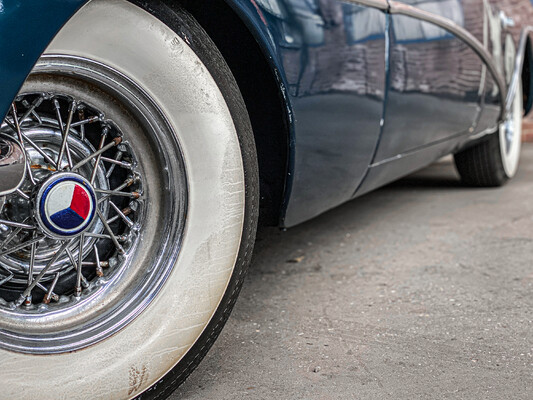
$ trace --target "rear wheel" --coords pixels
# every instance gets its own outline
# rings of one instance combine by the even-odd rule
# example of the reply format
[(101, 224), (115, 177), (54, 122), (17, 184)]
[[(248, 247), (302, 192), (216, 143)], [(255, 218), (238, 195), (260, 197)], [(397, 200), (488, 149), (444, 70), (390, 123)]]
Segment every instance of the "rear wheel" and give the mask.
[[(486, 140), (455, 155), (455, 164), (463, 182), (468, 185), (482, 187), (496, 187), (501, 186), (514, 177), (518, 169), (521, 147), (523, 107), (522, 88), (519, 84), (510, 113), (506, 121), (500, 124), (498, 131), (489, 136)], [(511, 65), (508, 69), (511, 74), (514, 61), (513, 55)]]
[[(20, 191), (0, 198), (0, 354), (2, 391), (0, 398), (11, 399), (23, 393), (29, 398), (53, 397), (84, 399), (164, 398), (193, 371), (217, 337), (237, 297), (252, 252), (258, 213), (258, 175), (253, 137), (244, 104), (229, 69), (206, 34), (191, 17), (179, 9), (156, 9), (151, 1), (150, 12), (124, 0), (92, 0), (73, 17), (43, 55), (17, 97), (0, 131), (24, 143), (29, 170)], [(27, 374), (29, 368), (40, 371), (29, 380)], [(166, 24), (157, 16), (160, 10), (168, 20)]]

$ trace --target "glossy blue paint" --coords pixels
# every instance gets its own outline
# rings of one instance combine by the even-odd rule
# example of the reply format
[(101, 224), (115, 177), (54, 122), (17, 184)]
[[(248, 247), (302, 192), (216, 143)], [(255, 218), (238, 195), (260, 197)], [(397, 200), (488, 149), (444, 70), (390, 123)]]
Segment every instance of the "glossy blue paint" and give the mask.
[[(391, 39), (391, 62), (384, 128), (377, 153), (370, 166), (367, 176), (355, 195), (361, 195), (419, 169), (443, 155), (456, 151), (473, 136), (483, 131), (494, 131), (497, 127), (500, 108), (498, 91), (479, 57), (464, 42), (447, 32), (433, 25), (405, 16), (393, 15), (390, 33)], [(480, 41), (488, 41), (484, 33), (489, 30), (490, 19), (482, 16), (488, 11), (484, 2), (471, 2), (466, 10), (460, 0), (435, 0), (431, 1), (407, 0), (410, 5), (429, 8), (433, 12), (453, 20), (477, 36)]]
[(278, 78), (284, 89), (291, 122), (291, 167), (288, 179), (286, 212), (282, 219), (282, 226), (294, 226), (350, 199), (355, 189), (364, 177), (377, 145), (383, 114), (386, 72), (385, 65), (387, 30), (387, 17), (383, 12), (367, 7), (344, 4), (335, 0), (310, 1), (304, 0), (244, 0), (230, 2), (267, 53)]
[[(448, 32), (433, 25), (405, 16), (393, 15), (391, 27), (391, 57), (390, 84), (382, 143), (372, 163), (378, 163), (390, 158), (454, 136), (471, 133), (480, 109), (482, 86), (482, 61), (464, 42), (454, 37)], [(462, 4), (457, 0), (439, 0), (432, 2), (432, 11), (451, 19), (461, 26), (465, 24)], [(423, 6), (430, 3), (425, 2), (418, 5)], [(419, 2), (411, 1), (415, 6)]]
[(12, 100), (15, 96), (37, 60), (51, 40), (68, 19), (87, 1), (85, 0), (0, 0), (0, 55), (0, 74), (1, 78), (0, 83), (0, 115), (5, 116)]

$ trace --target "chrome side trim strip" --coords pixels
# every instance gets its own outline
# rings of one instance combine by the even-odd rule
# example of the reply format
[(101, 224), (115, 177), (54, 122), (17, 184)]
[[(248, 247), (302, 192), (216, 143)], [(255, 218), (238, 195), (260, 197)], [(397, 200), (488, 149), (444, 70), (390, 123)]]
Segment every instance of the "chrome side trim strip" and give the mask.
[(350, 3), (357, 5), (361, 5), (379, 9), (380, 10), (384, 11), (388, 11), (389, 9), (389, 5), (387, 0), (342, 0), (343, 2)]
[(505, 106), (505, 116), (508, 116), (511, 112), (512, 107), (514, 98), (518, 87), (518, 83), (521, 78), (525, 55), (527, 42), (529, 36), (533, 31), (533, 26), (525, 26), (522, 30), (517, 50), (513, 72), (509, 86), (506, 99)]

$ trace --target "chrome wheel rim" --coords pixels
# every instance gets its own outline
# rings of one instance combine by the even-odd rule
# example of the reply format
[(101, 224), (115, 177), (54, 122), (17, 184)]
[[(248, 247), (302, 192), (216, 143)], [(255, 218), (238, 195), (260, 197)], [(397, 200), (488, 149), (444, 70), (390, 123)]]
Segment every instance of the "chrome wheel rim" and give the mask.
[(184, 165), (177, 138), (161, 110), (141, 87), (114, 69), (97, 62), (77, 57), (55, 55), (44, 57), (38, 64), (14, 103), (10, 113), (2, 125), (2, 131), (24, 143), (28, 160), (26, 180), (18, 192), (0, 199), (0, 346), (12, 350), (35, 354), (47, 354), (78, 350), (113, 335), (128, 324), (150, 304), (166, 280), (177, 257), (185, 221), (187, 189)]

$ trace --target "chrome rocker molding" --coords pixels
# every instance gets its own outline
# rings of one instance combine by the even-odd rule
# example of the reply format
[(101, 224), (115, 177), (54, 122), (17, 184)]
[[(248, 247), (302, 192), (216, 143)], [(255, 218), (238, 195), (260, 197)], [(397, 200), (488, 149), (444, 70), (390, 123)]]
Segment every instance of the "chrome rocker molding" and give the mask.
[(416, 18), (433, 24), (448, 31), (467, 44), (483, 61), (491, 73), (498, 87), (501, 103), (501, 107), (500, 122), (504, 121), (509, 117), (513, 102), (518, 86), (518, 81), (521, 77), (526, 47), (530, 33), (533, 32), (533, 26), (528, 26), (523, 28), (515, 60), (515, 64), (511, 80), (509, 87), (507, 87), (505, 78), (499, 69), (492, 56), (478, 39), (465, 29), (450, 19), (420, 9), (397, 1), (389, 0), (342, 0), (348, 3), (372, 7), (391, 14), (403, 15)]
[(9, 194), (15, 192), (24, 180), (26, 175), (26, 157), (25, 152), (22, 147), (17, 141), (10, 137), (0, 134), (0, 196), (4, 196)]

